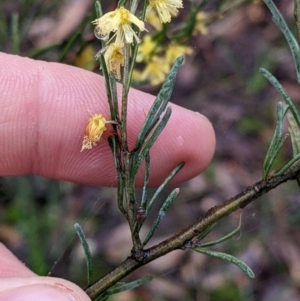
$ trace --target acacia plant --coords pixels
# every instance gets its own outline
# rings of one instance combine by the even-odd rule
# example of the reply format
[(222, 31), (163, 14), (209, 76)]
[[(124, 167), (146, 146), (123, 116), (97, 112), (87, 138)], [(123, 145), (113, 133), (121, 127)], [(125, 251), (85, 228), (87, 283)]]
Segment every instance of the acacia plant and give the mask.
[[(180, 0), (120, 0), (115, 10), (106, 13), (102, 12), (100, 2), (96, 0), (97, 19), (92, 22), (95, 27), (95, 34), (99, 41), (100, 50), (97, 55), (106, 82), (106, 92), (110, 115), (108, 120), (100, 112), (91, 117), (86, 128), (81, 151), (88, 151), (99, 143), (107, 143), (100, 138), (110, 124), (112, 129), (108, 141), (114, 160), (117, 176), (117, 206), (126, 219), (131, 233), (132, 249), (128, 251), (128, 258), (103, 277), (92, 283), (91, 278), (92, 269), (90, 252), (87, 242), (80, 226), (76, 223), (75, 227), (86, 253), (89, 279), (89, 285), (85, 292), (94, 300), (106, 300), (112, 294), (139, 286), (151, 281), (151, 277), (142, 278), (130, 283), (120, 284), (120, 280), (138, 268), (176, 249), (191, 249), (197, 252), (226, 260), (238, 266), (251, 278), (256, 277), (250, 267), (240, 260), (231, 255), (215, 251), (207, 248), (232, 237), (238, 229), (216, 241), (205, 243), (201, 242), (217, 224), (220, 219), (241, 208), (288, 180), (300, 180), (300, 115), (292, 100), (274, 76), (265, 69), (259, 71), (274, 87), (284, 101), (277, 104), (277, 123), (262, 169), (262, 180), (249, 186), (239, 194), (212, 208), (188, 226), (165, 240), (149, 248), (145, 245), (150, 241), (164, 216), (179, 192), (178, 188), (174, 189), (161, 205), (147, 235), (143, 238), (140, 233), (144, 223), (163, 189), (184, 166), (184, 162), (178, 165), (158, 188), (152, 197), (148, 197), (148, 184), (150, 171), (150, 150), (169, 120), (172, 110), (168, 103), (171, 97), (177, 72), (184, 60), (182, 55), (191, 53), (192, 49), (184, 44), (185, 37), (191, 37), (196, 30), (205, 30), (202, 11), (205, 1), (198, 5)], [(127, 135), (127, 117), (128, 95), (132, 81), (138, 79), (156, 84), (164, 82), (151, 108), (146, 116), (133, 148), (129, 149)], [(283, 18), (271, 0), (263, 0), (271, 12), (275, 23), (284, 35), (294, 58), (298, 83), (300, 83), (300, 58), (299, 45), (286, 24)], [(273, 164), (283, 144), (290, 137), (293, 148), (293, 158), (278, 170), (273, 170)], [(179, 12), (183, 5), (189, 6), (190, 17), (184, 25), (175, 31), (168, 32), (168, 25)], [(136, 196), (135, 179), (141, 165), (144, 165), (144, 180), (142, 197), (139, 201)], [(283, 134), (282, 123), (286, 116), (290, 125), (288, 134)], [(295, 17), (299, 32), (300, 7), (296, 0)], [(135, 68), (135, 62), (144, 62), (145, 69), (138, 72)], [(167, 36), (171, 39), (171, 44), (158, 47)], [(151, 35), (147, 31), (149, 22), (156, 30)], [(118, 82), (122, 85), (122, 91), (119, 98), (117, 86)], [(162, 53), (166, 53), (166, 59), (161, 58)], [(171, 68), (171, 62), (177, 57)], [(117, 103), (121, 98), (121, 106)]]

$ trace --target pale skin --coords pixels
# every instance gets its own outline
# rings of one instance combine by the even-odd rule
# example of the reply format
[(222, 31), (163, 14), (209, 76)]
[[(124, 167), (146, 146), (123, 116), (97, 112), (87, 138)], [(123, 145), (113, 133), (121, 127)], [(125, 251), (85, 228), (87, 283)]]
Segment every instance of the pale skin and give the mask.
[[(106, 132), (101, 142), (91, 150), (80, 151), (85, 128), (91, 114), (102, 114), (109, 120), (108, 106), (106, 98), (103, 78), (93, 73), (61, 64), (38, 61), (0, 53), (0, 139), (1, 143), (0, 154), (0, 176), (34, 174), (50, 178), (100, 186), (114, 186), (116, 182), (112, 156), (106, 140), (111, 131)], [(181, 183), (201, 173), (211, 161), (215, 147), (215, 136), (211, 123), (202, 115), (171, 104), (173, 111), (169, 122), (151, 151), (151, 168), (150, 185), (157, 186), (177, 164), (184, 161), (186, 164), (184, 168), (176, 177), (172, 183)], [(57, 301), (68, 300), (85, 301), (90, 300), (83, 290), (66, 280), (49, 277), (40, 277), (32, 272), (0, 243), (0, 301), (29, 300)], [(133, 146), (139, 130), (155, 97), (132, 89), (128, 110), (128, 135), (129, 145)], [(142, 170), (138, 175), (137, 186), (141, 185), (143, 177)]]

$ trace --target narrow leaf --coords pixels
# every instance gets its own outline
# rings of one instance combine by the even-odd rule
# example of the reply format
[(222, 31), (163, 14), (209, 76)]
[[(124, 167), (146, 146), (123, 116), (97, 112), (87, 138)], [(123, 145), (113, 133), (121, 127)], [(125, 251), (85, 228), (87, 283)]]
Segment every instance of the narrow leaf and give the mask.
[(150, 137), (148, 138), (141, 149), (135, 152), (132, 158), (133, 165), (131, 171), (131, 178), (135, 177), (138, 170), (147, 153), (149, 153), (150, 149), (153, 145), (158, 137), (165, 127), (170, 117), (172, 112), (171, 107), (168, 107), (161, 121), (157, 126)]
[(151, 209), (153, 205), (160, 193), (168, 184), (183, 167), (184, 165), (184, 163), (181, 163), (177, 166), (176, 166), (170, 174), (164, 181), (157, 189), (149, 202), (147, 206), (146, 214), (147, 213), (148, 215), (148, 213)]
[(292, 53), (294, 60), (296, 69), (297, 79), (298, 83), (300, 83), (300, 56), (299, 45), (295, 38), (289, 29), (284, 19), (273, 2), (272, 0), (264, 0), (265, 4), (267, 5), (271, 12), (273, 16), (273, 18), (272, 18), (274, 22), (278, 27), (284, 35), (288, 43), (290, 49)]
[[(160, 193), (183, 167), (185, 163), (181, 163), (176, 167), (174, 169), (164, 181), (157, 189), (151, 199), (147, 204), (147, 206), (145, 202), (141, 203), (143, 204), (142, 207), (147, 209), (146, 210), (145, 215), (147, 216), (152, 207)], [(142, 226), (142, 224), (136, 223), (134, 229), (134, 233), (138, 233), (140, 230)]]
[(84, 233), (82, 227), (77, 223), (75, 223), (74, 226), (76, 232), (80, 240), (83, 247), (86, 259), (87, 271), (88, 280), (88, 284), (89, 286), (92, 282), (92, 277), (93, 273), (92, 268), (92, 258), (90, 250)]
[(271, 167), (279, 152), (283, 145), (285, 141), (289, 136), (287, 133), (284, 137), (282, 137), (278, 144), (278, 145), (276, 149), (272, 158), (272, 162), (271, 160), (270, 165), (268, 172), (266, 174), (264, 179), (266, 179), (267, 178)]
[(240, 230), (241, 226), (241, 218), (238, 226), (238, 227), (228, 234), (217, 240), (212, 241), (210, 242), (204, 243), (200, 245), (201, 248), (216, 245), (229, 239), (232, 237)]
[(145, 246), (153, 236), (157, 228), (164, 217), (166, 212), (169, 208), (172, 203), (177, 196), (179, 194), (180, 190), (178, 187), (171, 192), (163, 204), (160, 210), (159, 211), (157, 216), (150, 230), (143, 243), (143, 246)]
[(288, 112), (287, 115), (288, 120), (289, 124), (290, 125), (288, 129), (291, 137), (292, 143), (293, 152), (293, 156), (295, 156), (299, 153), (300, 149), (300, 131), (299, 127), (296, 122), (295, 119), (291, 113), (292, 112)]
[(183, 57), (179, 57), (175, 62), (168, 75), (157, 96), (154, 102), (147, 115), (144, 123), (139, 134), (137, 139), (135, 148), (139, 148), (143, 144), (145, 139), (160, 119), (161, 115), (167, 106), (169, 100), (172, 94), (175, 82), (176, 76), (180, 66), (183, 62)]
[(286, 92), (282, 86), (274, 76), (264, 68), (260, 68), (259, 70), (262, 75), (269, 80), (270, 83), (272, 84), (286, 104), (290, 109), (298, 125), (299, 127), (300, 125), (300, 117), (297, 109), (290, 97), (288, 96)]
[(146, 209), (148, 197), (147, 195), (148, 187), (150, 172), (150, 155), (148, 152), (145, 157), (145, 171), (144, 180), (142, 196), (141, 202), (141, 206)]
[(94, 299), (92, 300), (95, 301), (104, 301), (108, 300), (109, 296), (104, 293)]
[(204, 238), (214, 229), (217, 224), (218, 223), (214, 223), (210, 225), (206, 228), (199, 234), (197, 238), (197, 242), (201, 241)]
[(120, 0), (118, 4), (118, 7), (121, 7), (126, 5), (127, 0)]
[(99, 18), (103, 16), (102, 6), (101, 5), (100, 1), (96, 1), (95, 4), (95, 9), (97, 18)]
[(280, 168), (280, 171), (276, 173), (276, 175), (280, 175), (284, 173), (293, 165), (298, 161), (299, 161), (300, 158), (300, 154), (297, 155), (285, 165), (284, 166), (281, 170)]
[[(289, 111), (287, 115), (290, 126), (288, 128), (291, 138), (293, 153), (293, 157), (296, 157), (300, 152), (300, 130), (293, 116), (290, 112)], [(300, 178), (296, 179), (298, 186), (300, 187)], [(299, 33), (300, 35), (300, 32)]]
[(113, 287), (109, 289), (104, 293), (108, 295), (113, 295), (124, 291), (134, 289), (150, 282), (153, 278), (152, 276), (148, 276), (146, 277), (145, 277), (129, 283), (121, 285), (116, 286), (118, 287)]
[(214, 257), (219, 258), (234, 264), (240, 268), (249, 278), (254, 279), (255, 277), (255, 275), (251, 268), (245, 263), (239, 259), (231, 255), (224, 253), (216, 251), (199, 248), (198, 248), (193, 249), (197, 252)]
[(271, 141), (267, 152), (265, 158), (263, 166), (263, 178), (266, 179), (271, 169), (273, 163), (280, 149), (281, 142), (282, 138), (282, 125), (284, 114), (283, 116), (284, 111), (283, 106), (281, 102), (279, 102), (277, 106), (277, 121), (275, 130)]

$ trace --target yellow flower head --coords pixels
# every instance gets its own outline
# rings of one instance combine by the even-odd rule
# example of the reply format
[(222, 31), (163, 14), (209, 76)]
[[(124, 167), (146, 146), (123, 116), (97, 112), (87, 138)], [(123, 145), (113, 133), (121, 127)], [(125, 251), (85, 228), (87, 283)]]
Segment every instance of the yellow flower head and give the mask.
[(146, 67), (142, 72), (140, 76), (140, 80), (142, 81), (147, 80), (154, 86), (160, 84), (165, 81), (166, 75), (170, 70), (170, 65), (163, 59), (157, 56), (152, 56), (151, 61), (147, 62)]
[(145, 35), (141, 44), (139, 47), (137, 56), (136, 61), (139, 62), (145, 61), (149, 59), (156, 49), (157, 52), (157, 42), (155, 41), (153, 41), (152, 36), (148, 35)]
[(135, 24), (141, 31), (145, 31), (144, 22), (140, 20), (126, 9), (124, 7), (120, 7), (113, 11), (107, 13), (101, 17), (91, 22), (96, 26), (95, 30), (98, 36), (108, 36), (112, 32), (116, 32), (116, 41), (119, 42), (132, 43), (134, 38), (138, 44), (140, 41), (138, 37), (132, 28), (131, 23)]
[(92, 149), (92, 147), (97, 145), (97, 144), (100, 140), (103, 133), (107, 130), (105, 126), (106, 122), (107, 123), (105, 118), (100, 114), (96, 114), (90, 118), (87, 126), (85, 132), (84, 138), (82, 143), (82, 147), (81, 152), (85, 149)]
[(169, 23), (171, 20), (171, 16), (176, 16), (178, 13), (178, 8), (183, 8), (182, 0), (149, 0), (149, 4), (146, 11), (146, 16), (150, 12), (152, 8), (155, 8), (159, 16), (161, 22), (164, 23)]
[(203, 35), (206, 35), (208, 31), (207, 24), (207, 23), (209, 19), (207, 14), (203, 12), (198, 12), (196, 16), (196, 22), (195, 27), (193, 33), (193, 35), (195, 35), (199, 33)]
[(110, 43), (109, 46), (103, 49), (97, 53), (96, 58), (97, 59), (101, 54), (105, 52), (104, 57), (104, 58), (108, 71), (113, 74), (116, 79), (120, 80), (121, 78), (121, 66), (124, 66), (124, 44), (122, 43), (116, 44), (118, 43)]
[(176, 43), (172, 43), (167, 47), (166, 52), (166, 59), (165, 57), (166, 62), (172, 65), (178, 57), (186, 54), (190, 56), (193, 52), (192, 48), (184, 45), (181, 45)]

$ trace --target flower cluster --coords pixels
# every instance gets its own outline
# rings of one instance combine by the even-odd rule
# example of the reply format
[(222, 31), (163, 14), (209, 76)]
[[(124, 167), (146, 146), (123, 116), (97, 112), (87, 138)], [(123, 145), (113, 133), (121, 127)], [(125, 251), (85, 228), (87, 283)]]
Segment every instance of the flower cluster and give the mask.
[(129, 12), (126, 8), (120, 7), (113, 11), (107, 13), (100, 18), (93, 21), (92, 24), (96, 25), (95, 30), (96, 36), (105, 39), (112, 33), (115, 33), (108, 42), (108, 46), (103, 49), (97, 53), (96, 58), (97, 58), (104, 53), (104, 58), (108, 71), (114, 75), (116, 79), (121, 80), (121, 67), (124, 66), (124, 43), (130, 44), (134, 42), (140, 43), (140, 40), (135, 32), (132, 27), (133, 23), (141, 31), (145, 30), (144, 22), (140, 20), (135, 16)]
[(163, 83), (171, 67), (179, 56), (186, 55), (191, 55), (193, 52), (192, 48), (187, 46), (178, 44), (174, 42), (166, 46), (160, 45), (160, 47), (154, 39), (150, 35), (144, 36), (144, 38), (139, 48), (137, 58), (137, 62), (145, 63), (145, 69), (141, 71), (134, 70), (133, 76), (133, 80), (138, 81), (149, 81), (153, 85), (158, 85)]
[[(121, 67), (124, 66), (124, 44), (130, 44), (134, 42), (139, 43), (141, 42), (138, 36), (132, 27), (133, 24), (141, 31), (146, 31), (145, 26), (143, 21), (139, 19), (124, 7), (120, 7), (112, 11), (105, 14), (91, 23), (95, 25), (95, 36), (104, 40), (108, 40), (108, 46), (97, 53), (96, 57), (97, 59), (100, 55), (104, 55), (104, 59), (109, 73), (113, 74), (116, 79), (121, 80)], [(150, 0), (146, 12), (146, 16), (150, 18), (150, 13), (153, 9), (156, 10), (161, 23), (167, 23), (171, 21), (171, 17), (178, 15), (178, 8), (183, 8), (182, 0)], [(110, 33), (113, 33), (112, 37), (109, 40)]]
[[(107, 46), (101, 50), (96, 55), (96, 59), (103, 55), (107, 70), (111, 74), (119, 81), (121, 78), (121, 69), (124, 65), (124, 52), (125, 44), (140, 43), (141, 41), (132, 26), (134, 26), (140, 31), (146, 31), (144, 22), (131, 13), (130, 11), (123, 7), (119, 7), (112, 11), (91, 22), (95, 26), (95, 34), (97, 38), (107, 41)], [(137, 60), (143, 61), (146, 57), (148, 61), (147, 68), (140, 78), (143, 80), (149, 79), (149, 74), (153, 75), (150, 79), (153, 83), (157, 84), (163, 81), (165, 75), (169, 70), (169, 62), (165, 62), (160, 58), (150, 56), (157, 47), (156, 43), (153, 43), (151, 39), (147, 37), (142, 45), (141, 50), (138, 55)], [(95, 114), (90, 119), (86, 128), (81, 150), (90, 149), (100, 141), (102, 135), (107, 129), (105, 125), (113, 121), (108, 121), (100, 114)], [(182, 0), (149, 0), (149, 4), (146, 10), (146, 16), (153, 20), (151, 17), (151, 11), (156, 10), (161, 23), (171, 22), (171, 16), (176, 16), (178, 13), (178, 8), (183, 8)], [(171, 61), (178, 51), (173, 56), (167, 55)], [(156, 27), (161, 28), (158, 20)], [(184, 49), (180, 52), (186, 52)]]

